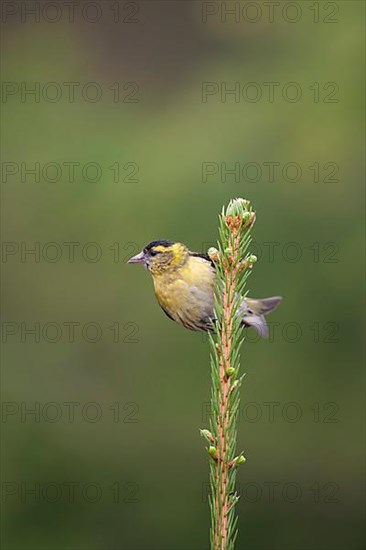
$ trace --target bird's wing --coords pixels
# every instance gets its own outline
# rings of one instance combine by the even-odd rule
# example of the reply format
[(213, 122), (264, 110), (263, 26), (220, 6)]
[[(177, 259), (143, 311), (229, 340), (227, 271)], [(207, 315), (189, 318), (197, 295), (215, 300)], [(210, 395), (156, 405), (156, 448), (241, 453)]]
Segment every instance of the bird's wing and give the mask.
[(199, 257), (205, 260), (210, 263), (212, 267), (216, 269), (215, 263), (212, 261), (208, 254), (202, 253), (198, 253), (189, 251), (189, 255), (193, 257)]

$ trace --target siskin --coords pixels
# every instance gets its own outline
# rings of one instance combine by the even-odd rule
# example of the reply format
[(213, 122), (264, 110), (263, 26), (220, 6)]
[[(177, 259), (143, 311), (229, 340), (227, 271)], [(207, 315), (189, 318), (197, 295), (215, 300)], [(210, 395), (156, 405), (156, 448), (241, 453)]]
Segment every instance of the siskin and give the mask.
[[(130, 259), (127, 263), (139, 263), (149, 270), (153, 279), (155, 294), (159, 304), (167, 316), (184, 327), (196, 331), (211, 331), (214, 318), (215, 265), (207, 254), (191, 252), (183, 243), (162, 240), (158, 240), (150, 243), (138, 254)], [(268, 337), (268, 329), (264, 315), (274, 310), (282, 300), (282, 296), (263, 299), (243, 299), (237, 313), (242, 317), (242, 325), (254, 327), (262, 337)]]

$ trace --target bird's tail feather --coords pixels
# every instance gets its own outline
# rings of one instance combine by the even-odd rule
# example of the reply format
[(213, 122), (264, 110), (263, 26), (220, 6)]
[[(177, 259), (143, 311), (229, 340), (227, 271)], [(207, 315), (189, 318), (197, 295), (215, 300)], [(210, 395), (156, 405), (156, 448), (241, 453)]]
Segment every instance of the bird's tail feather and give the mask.
[(268, 337), (269, 330), (268, 332), (268, 326), (266, 321), (264, 315), (247, 314), (244, 318), (242, 322), (244, 326), (253, 327), (263, 339)]
[(282, 301), (282, 297), (278, 296), (262, 299), (251, 299), (247, 298), (245, 301), (248, 307), (252, 311), (257, 314), (265, 314), (269, 313), (275, 309)]
[(277, 296), (264, 299), (246, 299), (245, 302), (246, 310), (243, 317), (243, 325), (255, 328), (261, 337), (267, 338), (269, 333), (267, 324), (264, 316), (272, 311), (279, 305), (282, 300), (282, 297)]

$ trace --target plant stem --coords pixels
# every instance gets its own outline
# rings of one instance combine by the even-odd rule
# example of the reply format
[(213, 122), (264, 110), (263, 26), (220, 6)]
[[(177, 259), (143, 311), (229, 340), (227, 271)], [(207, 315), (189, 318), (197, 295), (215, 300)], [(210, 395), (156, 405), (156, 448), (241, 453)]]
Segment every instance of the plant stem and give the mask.
[[(220, 416), (218, 417), (217, 430), (219, 439), (218, 452), (218, 459), (216, 463), (217, 475), (217, 479), (221, 480), (220, 489), (215, 493), (216, 501), (215, 505), (218, 520), (215, 535), (215, 550), (225, 550), (227, 547), (228, 533), (228, 523), (227, 519), (229, 507), (229, 497), (227, 489), (228, 485), (229, 467), (230, 469), (227, 453), (227, 436), (229, 416), (230, 413), (229, 402), (230, 378), (226, 375), (227, 370), (231, 367), (231, 348), (232, 342), (231, 338), (233, 313), (233, 299), (235, 288), (235, 283), (237, 271), (237, 267), (234, 268), (232, 274), (226, 266), (225, 271), (225, 285), (223, 299), (223, 319), (221, 333), (221, 349), (223, 350), (220, 356), (219, 367), (221, 387), (219, 400), (220, 406)], [(237, 243), (238, 245), (238, 235), (235, 235), (235, 242), (236, 245), (232, 253), (233, 264), (236, 265), (238, 254)]]
[(217, 280), (215, 312), (216, 320), (212, 336), (210, 336), (211, 350), (211, 373), (212, 377), (210, 430), (201, 430), (202, 435), (209, 441), (211, 495), (210, 499), (211, 519), (211, 550), (232, 550), (237, 536), (235, 505), (238, 499), (235, 488), (237, 466), (245, 460), (242, 454), (235, 456), (237, 433), (237, 417), (240, 401), (239, 388), (243, 377), (238, 377), (239, 367), (239, 348), (241, 341), (241, 321), (236, 311), (240, 305), (243, 286), (252, 266), (245, 256), (250, 240), (250, 231), (255, 219), (255, 214), (251, 210), (249, 201), (235, 199), (229, 203), (228, 208), (220, 215), (220, 224), (218, 250), (213, 249), (211, 256), (217, 267)]

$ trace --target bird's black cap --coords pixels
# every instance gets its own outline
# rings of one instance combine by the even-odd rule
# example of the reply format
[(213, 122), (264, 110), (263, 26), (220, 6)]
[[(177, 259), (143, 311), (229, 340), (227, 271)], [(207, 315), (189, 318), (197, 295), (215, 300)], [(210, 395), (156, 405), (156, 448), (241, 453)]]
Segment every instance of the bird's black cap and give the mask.
[(147, 251), (148, 251), (157, 246), (169, 247), (175, 243), (173, 241), (163, 240), (155, 240), (146, 245), (144, 250)]

